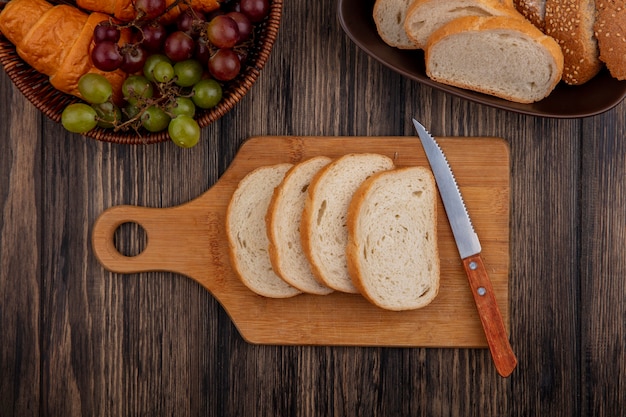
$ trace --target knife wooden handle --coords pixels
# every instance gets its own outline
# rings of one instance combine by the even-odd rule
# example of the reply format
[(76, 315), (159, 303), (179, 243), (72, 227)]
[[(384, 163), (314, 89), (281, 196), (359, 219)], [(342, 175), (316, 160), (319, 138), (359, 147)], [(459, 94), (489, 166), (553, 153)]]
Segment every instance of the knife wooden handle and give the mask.
[(517, 359), (510, 345), (502, 317), (495, 298), (494, 292), (483, 261), (481, 256), (478, 254), (463, 259), (463, 265), (467, 274), (472, 292), (495, 366), (499, 374), (503, 377), (508, 377), (513, 371), (517, 364)]

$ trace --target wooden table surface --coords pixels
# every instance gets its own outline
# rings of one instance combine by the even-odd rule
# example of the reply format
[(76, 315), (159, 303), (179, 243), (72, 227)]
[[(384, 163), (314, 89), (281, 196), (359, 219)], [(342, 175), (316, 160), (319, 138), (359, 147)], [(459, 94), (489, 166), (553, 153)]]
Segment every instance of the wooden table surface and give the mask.
[[(1, 73), (0, 78), (0, 416), (474, 416), (626, 416), (626, 103), (598, 116), (569, 120), (524, 116), (468, 102), (399, 76), (364, 54), (344, 34), (336, 18), (336, 2), (285, 1), (282, 26), (270, 60), (251, 91), (225, 118), (203, 130), (201, 143), (192, 150), (182, 150), (170, 143), (146, 146), (111, 145), (69, 133), (37, 111)], [(511, 168), (509, 309), (511, 317), (511, 343), (520, 365), (507, 380), (497, 376), (487, 349), (463, 349), (253, 345), (244, 341), (218, 302), (203, 287), (181, 275), (159, 272), (124, 275), (107, 272), (95, 258), (90, 242), (92, 224), (105, 208), (125, 204), (167, 208), (187, 202), (207, 191), (223, 175), (243, 141), (255, 135), (392, 136), (415, 135), (409, 118), (418, 118), (437, 136), (492, 136), (504, 138), (510, 146)], [(127, 225), (118, 232), (119, 250), (131, 255), (139, 252), (145, 239), (139, 227)], [(170, 248), (183, 256), (186, 247)]]

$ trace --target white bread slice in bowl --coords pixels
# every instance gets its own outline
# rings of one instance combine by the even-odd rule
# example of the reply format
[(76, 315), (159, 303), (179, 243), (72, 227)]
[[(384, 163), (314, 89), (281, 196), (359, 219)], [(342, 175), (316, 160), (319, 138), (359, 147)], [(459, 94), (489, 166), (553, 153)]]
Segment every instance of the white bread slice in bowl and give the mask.
[(426, 74), (434, 81), (491, 95), (515, 102), (524, 103), (532, 103), (547, 97), (553, 90), (561, 79), (563, 68), (563, 54), (555, 39), (545, 35), (527, 20), (503, 16), (483, 17), (468, 16), (455, 19), (434, 32), (429, 39), (425, 52)]

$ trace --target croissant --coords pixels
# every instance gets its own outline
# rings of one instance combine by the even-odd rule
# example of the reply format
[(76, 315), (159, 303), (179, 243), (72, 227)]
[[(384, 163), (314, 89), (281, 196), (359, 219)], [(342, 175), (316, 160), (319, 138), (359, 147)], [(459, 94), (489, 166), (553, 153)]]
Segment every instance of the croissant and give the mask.
[[(136, 15), (134, 7), (134, 0), (77, 0), (77, 5), (83, 9), (105, 13), (123, 21), (129, 21), (134, 19)], [(189, 7), (203, 13), (207, 13), (215, 10), (220, 7), (220, 3), (216, 0), (190, 0), (180, 3), (172, 8), (162, 19), (165, 23), (172, 22), (184, 10)], [(167, 7), (169, 7), (177, 0), (166, 0)]]
[[(122, 84), (127, 75), (122, 71), (104, 72), (95, 68), (90, 58), (90, 51), (94, 28), (99, 22), (110, 19), (107, 15), (100, 13), (87, 14), (71, 6), (65, 5), (52, 5), (43, 0), (11, 0), (0, 13), (0, 30), (9, 41), (13, 43), (19, 56), (34, 69), (48, 76), (52, 86), (63, 92), (79, 97), (78, 82), (81, 76), (89, 72), (98, 73), (106, 77), (112, 85), (115, 99), (119, 99)], [(121, 42), (127, 42), (130, 34), (123, 32)]]

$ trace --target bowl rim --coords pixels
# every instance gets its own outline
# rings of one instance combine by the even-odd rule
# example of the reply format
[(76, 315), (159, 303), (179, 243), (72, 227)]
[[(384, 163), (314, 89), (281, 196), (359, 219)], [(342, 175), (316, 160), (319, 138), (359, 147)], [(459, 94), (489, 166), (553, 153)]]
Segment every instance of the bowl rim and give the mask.
[[(223, 88), (223, 96), (218, 105), (210, 109), (197, 109), (195, 118), (201, 128), (205, 127), (219, 119), (231, 110), (249, 91), (255, 83), (268, 60), (274, 44), (278, 36), (283, 7), (283, 0), (270, 0), (270, 7), (268, 16), (262, 22), (258, 23), (255, 29), (258, 42), (255, 46), (252, 59), (247, 62), (238, 76), (233, 80), (226, 83), (221, 83)], [(47, 117), (55, 122), (60, 123), (62, 110), (71, 103), (81, 102), (78, 98), (55, 89), (49, 82), (48, 76), (36, 71), (21, 59), (17, 53), (15, 45), (8, 41), (0, 31), (0, 63), (15, 86), (31, 103)], [(138, 135), (135, 131), (117, 132), (99, 126), (82, 135), (90, 138), (105, 142), (142, 145), (159, 143), (171, 140), (166, 131)], [(0, 2), (0, 12), (7, 3)]]
[[(372, 14), (373, 0), (338, 0), (337, 5), (338, 20), (344, 32), (362, 51), (380, 63), (403, 76), (449, 94), (492, 107), (522, 114), (541, 117), (567, 119), (593, 116), (608, 111), (623, 101), (626, 96), (626, 81), (620, 81), (612, 77), (606, 68), (590, 81), (580, 86), (569, 86), (561, 81), (549, 96), (538, 102), (527, 104), (511, 102), (500, 98), (435, 82), (426, 75), (423, 50), (403, 50), (386, 45), (377, 33)], [(599, 90), (604, 95), (598, 95)]]

